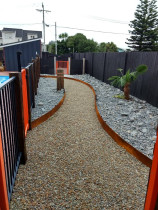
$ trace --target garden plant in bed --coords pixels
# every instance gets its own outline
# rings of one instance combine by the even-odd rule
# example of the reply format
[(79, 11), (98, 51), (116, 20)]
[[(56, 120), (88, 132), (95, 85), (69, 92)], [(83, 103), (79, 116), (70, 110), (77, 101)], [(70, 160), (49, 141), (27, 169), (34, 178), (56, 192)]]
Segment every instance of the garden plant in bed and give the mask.
[(136, 69), (136, 71), (132, 72), (130, 72), (130, 69), (127, 71), (125, 75), (123, 75), (122, 71), (124, 70), (120, 68), (118, 70), (121, 74), (121, 76), (113, 76), (108, 79), (108, 80), (112, 81), (111, 84), (112, 85), (120, 87), (123, 87), (124, 92), (124, 96), (122, 96), (118, 95), (117, 97), (123, 98), (127, 100), (131, 99), (130, 98), (129, 93), (130, 95), (130, 84), (137, 79), (139, 75), (144, 74), (147, 70), (148, 69), (146, 65), (139, 65)]

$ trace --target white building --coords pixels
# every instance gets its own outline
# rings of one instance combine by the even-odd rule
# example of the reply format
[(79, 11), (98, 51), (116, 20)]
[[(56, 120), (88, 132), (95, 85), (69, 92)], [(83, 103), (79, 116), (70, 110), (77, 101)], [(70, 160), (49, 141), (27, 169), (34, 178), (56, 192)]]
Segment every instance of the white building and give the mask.
[(33, 39), (42, 38), (42, 31), (34, 31), (18, 29), (10, 28), (2, 28), (4, 29), (0, 30), (0, 45), (4, 45), (6, 44), (19, 42), (23, 41), (27, 41)]

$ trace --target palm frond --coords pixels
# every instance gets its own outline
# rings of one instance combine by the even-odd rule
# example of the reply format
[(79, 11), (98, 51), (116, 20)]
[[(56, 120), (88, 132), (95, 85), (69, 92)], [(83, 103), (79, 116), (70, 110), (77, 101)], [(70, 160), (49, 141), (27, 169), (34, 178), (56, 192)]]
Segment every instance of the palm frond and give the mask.
[(136, 69), (136, 71), (140, 74), (142, 74), (146, 72), (148, 68), (146, 65), (139, 65)]

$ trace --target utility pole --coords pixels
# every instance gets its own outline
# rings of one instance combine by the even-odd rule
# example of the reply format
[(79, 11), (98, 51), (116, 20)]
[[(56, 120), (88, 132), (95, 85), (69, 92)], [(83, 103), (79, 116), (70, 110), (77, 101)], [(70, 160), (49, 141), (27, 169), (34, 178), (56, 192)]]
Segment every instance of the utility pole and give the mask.
[(56, 21), (55, 24), (55, 53), (57, 56), (57, 30)]
[(38, 11), (43, 13), (43, 23), (42, 21), (43, 25), (43, 32), (44, 46), (44, 51), (46, 51), (45, 42), (45, 24), (46, 26), (45, 21), (45, 12), (52, 12), (48, 10), (44, 10), (44, 5), (42, 2), (42, 9), (35, 9)]

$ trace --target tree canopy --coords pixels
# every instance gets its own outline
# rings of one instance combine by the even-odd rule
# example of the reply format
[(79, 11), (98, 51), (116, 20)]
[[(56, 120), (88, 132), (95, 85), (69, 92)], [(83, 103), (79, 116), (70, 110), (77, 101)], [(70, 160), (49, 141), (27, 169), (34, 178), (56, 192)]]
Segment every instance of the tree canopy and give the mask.
[(134, 50), (139, 51), (154, 51), (158, 50), (158, 15), (157, 11), (156, 0), (140, 0), (140, 4), (137, 7), (135, 14), (135, 18), (134, 20), (130, 22), (129, 27), (130, 25), (131, 29), (129, 32), (131, 35), (127, 42), (128, 46)]
[[(60, 55), (68, 53), (74, 53), (93, 52), (117, 52), (117, 46), (112, 42), (108, 43), (102, 42), (104, 43), (99, 44), (92, 39), (88, 39), (84, 34), (80, 33), (78, 33), (73, 36), (68, 36), (68, 34), (67, 33), (63, 33), (59, 35), (59, 40), (57, 40), (58, 52), (59, 56)], [(55, 42), (51, 41), (47, 47), (47, 50), (50, 52), (55, 54)]]
[(117, 45), (112, 42), (108, 42), (108, 43), (103, 42), (99, 44), (101, 45), (98, 46), (98, 51), (101, 52), (118, 52), (118, 47), (116, 46)]

